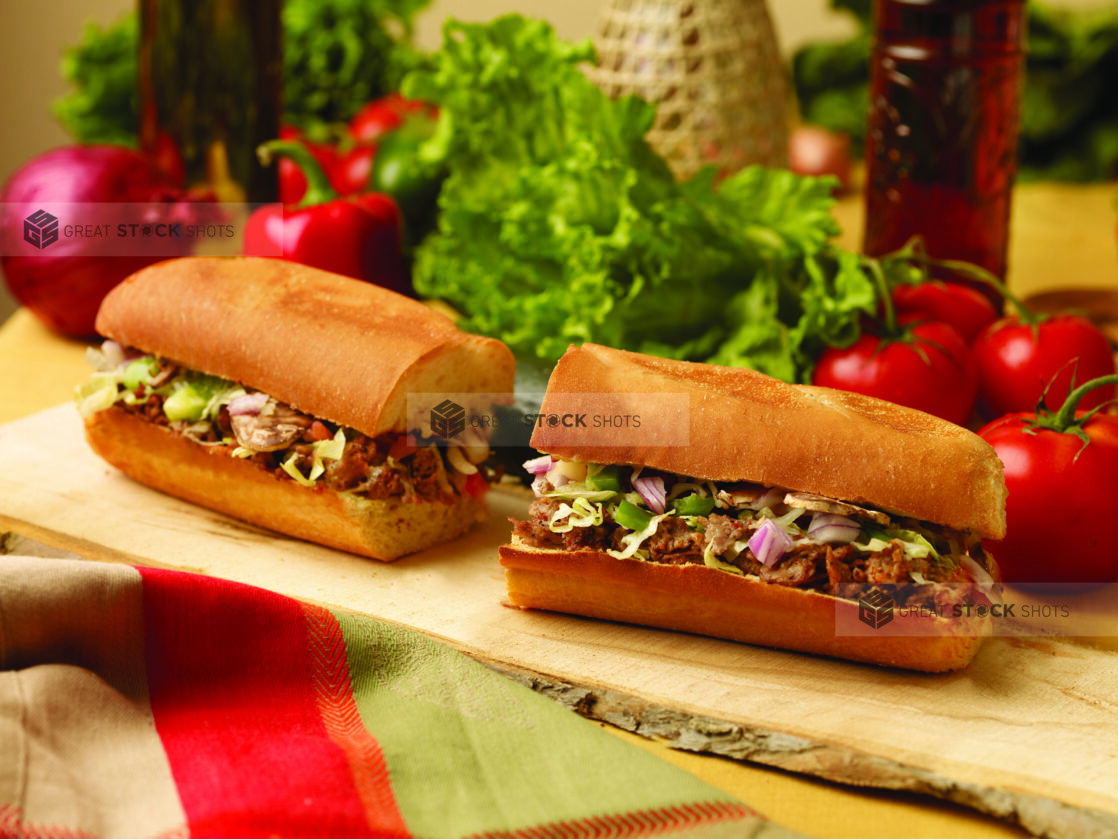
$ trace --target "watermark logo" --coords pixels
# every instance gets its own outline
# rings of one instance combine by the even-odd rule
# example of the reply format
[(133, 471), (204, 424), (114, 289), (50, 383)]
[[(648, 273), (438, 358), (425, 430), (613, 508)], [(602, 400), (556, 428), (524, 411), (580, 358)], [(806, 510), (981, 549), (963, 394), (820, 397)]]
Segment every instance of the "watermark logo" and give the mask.
[(464, 407), (450, 399), (446, 399), (430, 410), (430, 425), (433, 433), (448, 440), (453, 438), (464, 431), (466, 426), (466, 412)]
[(24, 219), (23, 237), (26, 242), (41, 250), (56, 242), (59, 238), (59, 218), (39, 208)]
[(407, 393), (406, 424), (422, 437), (435, 436), (450, 444), (472, 446), (484, 440), (494, 447), (527, 447), (533, 434), (540, 434), (551, 445), (586, 447), (647, 446), (686, 446), (690, 444), (689, 395), (685, 393), (534, 393), (454, 392)]
[(879, 590), (875, 589), (860, 598), (858, 602), (859, 611), (858, 616), (860, 621), (874, 629), (878, 629), (893, 621), (895, 602), (892, 597)]

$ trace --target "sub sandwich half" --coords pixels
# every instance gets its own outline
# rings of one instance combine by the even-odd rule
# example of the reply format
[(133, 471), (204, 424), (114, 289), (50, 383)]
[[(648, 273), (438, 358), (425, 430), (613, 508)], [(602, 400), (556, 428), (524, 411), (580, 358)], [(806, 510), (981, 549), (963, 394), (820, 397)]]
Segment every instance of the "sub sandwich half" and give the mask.
[[(1001, 463), (991, 447), (970, 431), (926, 414), (851, 393), (782, 382), (751, 370), (673, 361), (589, 344), (567, 351), (551, 376), (540, 414), (558, 420), (539, 422), (530, 442), (543, 456), (524, 464), (535, 476), (529, 519), (515, 522), (511, 543), (500, 548), (510, 604), (702, 634), (755, 644), (932, 672), (967, 667), (989, 629), (988, 605), (996, 595), (998, 573), (980, 540), (1004, 535), (1006, 491)], [(862, 620), (885, 601), (894, 615), (920, 616), (920, 624)], [(640, 423), (588, 421), (601, 404)], [(655, 428), (673, 424), (673, 433), (648, 436)], [(563, 420), (582, 413), (581, 430)]]
[(425, 305), (376, 286), (282, 260), (244, 257), (181, 258), (153, 265), (128, 278), (105, 298), (96, 321), (97, 332), (111, 340), (89, 354), (98, 372), (77, 392), (87, 440), (97, 454), (132, 478), (164, 492), (272, 530), (380, 560), (391, 560), (451, 539), (485, 516), (485, 491), (497, 476), (483, 464), (490, 451), (482, 438), (470, 445), (444, 445), (409, 424), (408, 394), (476, 394), (481, 403), (513, 391), (514, 359), (502, 342), (460, 332), (449, 318)]

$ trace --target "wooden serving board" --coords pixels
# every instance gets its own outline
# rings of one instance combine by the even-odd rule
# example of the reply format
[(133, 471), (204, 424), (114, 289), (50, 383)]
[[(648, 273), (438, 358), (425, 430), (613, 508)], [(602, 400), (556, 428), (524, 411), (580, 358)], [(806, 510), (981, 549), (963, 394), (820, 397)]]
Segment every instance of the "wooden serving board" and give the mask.
[(966, 673), (943, 675), (916, 674), (623, 625), (503, 607), (504, 585), (495, 550), (508, 536), (506, 516), (524, 513), (527, 497), (494, 492), (491, 520), (452, 544), (386, 564), (287, 539), (156, 493), (125, 478), (87, 450), (74, 408), (64, 405), (0, 427), (0, 528), (88, 558), (186, 570), (234, 580), (414, 628), (525, 680), (584, 713), (675, 744), (864, 786), (910, 790), (958, 801), (1048, 836), (1118, 836), (1118, 653), (1111, 638), (1081, 644), (1058, 638), (994, 637)]

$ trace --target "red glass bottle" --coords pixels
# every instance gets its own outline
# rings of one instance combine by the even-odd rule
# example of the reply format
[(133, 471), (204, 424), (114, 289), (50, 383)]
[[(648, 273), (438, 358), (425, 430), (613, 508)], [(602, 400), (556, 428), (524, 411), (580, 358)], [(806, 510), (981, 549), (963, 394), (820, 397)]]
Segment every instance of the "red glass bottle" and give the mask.
[(866, 150), (866, 221), (864, 251), (874, 257), (899, 248), (914, 235), (921, 235), (931, 256), (976, 263), (1004, 280), (1012, 189), (1015, 176), (1019, 110), (1023, 73), (1026, 8), (1024, 0), (876, 0)]

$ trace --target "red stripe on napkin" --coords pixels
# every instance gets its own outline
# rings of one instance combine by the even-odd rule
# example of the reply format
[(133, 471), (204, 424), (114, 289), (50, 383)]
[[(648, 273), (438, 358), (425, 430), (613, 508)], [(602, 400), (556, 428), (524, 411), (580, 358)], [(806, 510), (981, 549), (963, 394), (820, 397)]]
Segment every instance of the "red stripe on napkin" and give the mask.
[(143, 568), (146, 664), (153, 715), (194, 837), (236, 834), (328, 835), (373, 836), (346, 754), (331, 737), (321, 715), (314, 663), (302, 607), (295, 601), (238, 584), (173, 572)]
[(314, 686), (320, 714), (329, 737), (343, 751), (350, 765), (356, 790), (369, 817), (369, 825), (381, 836), (410, 836), (392, 791), (387, 764), (380, 746), (363, 724), (354, 698), (342, 630), (333, 614), (323, 607), (304, 605), (312, 658)]

